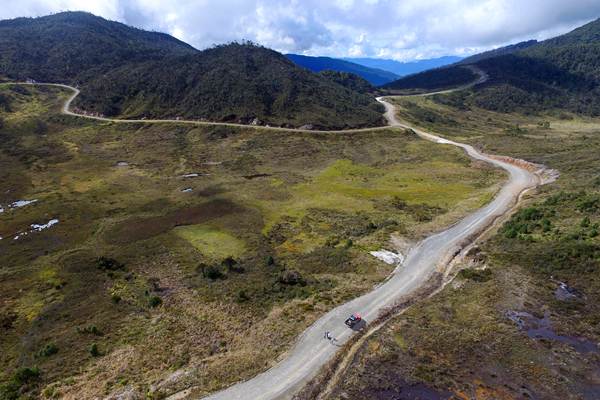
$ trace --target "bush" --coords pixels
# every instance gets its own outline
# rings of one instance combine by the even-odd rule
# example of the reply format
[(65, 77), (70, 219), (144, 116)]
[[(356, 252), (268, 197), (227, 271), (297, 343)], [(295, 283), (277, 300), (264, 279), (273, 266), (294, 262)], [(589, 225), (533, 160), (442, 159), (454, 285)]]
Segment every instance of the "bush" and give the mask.
[(204, 277), (210, 279), (210, 280), (225, 279), (226, 277), (225, 275), (218, 266), (216, 266), (212, 265), (208, 266), (204, 264), (200, 264), (199, 269)]
[(91, 356), (93, 357), (97, 357), (101, 356), (101, 354), (97, 344), (95, 343), (93, 343), (90, 347), (89, 351)]
[(16, 370), (10, 381), (0, 386), (0, 400), (16, 400), (20, 398), (21, 394), (21, 390), (23, 386), (33, 383), (40, 377), (40, 371), (37, 367), (31, 368), (26, 367)]
[(537, 228), (541, 228), (546, 232), (550, 231), (551, 227), (551, 223), (548, 219), (544, 219), (544, 214), (542, 210), (534, 207), (529, 207), (519, 211), (508, 221), (504, 225), (501, 231), (505, 237), (510, 239), (518, 237), (520, 235), (532, 234)]
[(122, 299), (119, 295), (115, 294), (112, 294), (111, 297), (111, 301), (115, 304), (119, 304)]
[(266, 265), (269, 266), (273, 266), (275, 264), (275, 260), (274, 260), (273, 256), (269, 255), (266, 260)]
[(83, 328), (77, 328), (77, 332), (80, 333), (85, 334), (89, 334), (97, 336), (101, 336), (104, 334), (94, 325), (90, 325)]
[(57, 353), (58, 351), (58, 347), (53, 343), (48, 343), (47, 345), (38, 352), (38, 356), (41, 357), (48, 357)]
[(577, 208), (580, 212), (593, 213), (597, 212), (600, 208), (600, 196), (596, 195), (586, 195), (578, 201)]
[(220, 264), (230, 272), (243, 273), (245, 272), (245, 269), (241, 266), (239, 266), (237, 261), (231, 256), (226, 257)]
[(31, 368), (25, 367), (17, 370), (14, 375), (13, 380), (21, 386), (32, 382), (38, 379), (41, 375), (40, 370), (36, 367)]
[(493, 272), (489, 269), (482, 269), (484, 270), (476, 269), (464, 269), (459, 272), (459, 277), (466, 280), (471, 280), (477, 282), (485, 282), (490, 280)]
[(99, 269), (106, 271), (114, 271), (124, 269), (125, 265), (112, 258), (110, 258), (102, 256), (102, 257), (97, 258), (96, 263)]
[(149, 305), (151, 308), (155, 308), (161, 305), (162, 303), (162, 299), (158, 296), (151, 296), (149, 300)]
[(298, 285), (305, 286), (306, 282), (302, 276), (298, 271), (290, 270), (285, 270), (280, 274), (279, 278), (279, 282), (286, 285)]
[(250, 301), (250, 296), (244, 290), (240, 290), (237, 294), (237, 296), (236, 301), (239, 303), (243, 303), (248, 301), (249, 299)]

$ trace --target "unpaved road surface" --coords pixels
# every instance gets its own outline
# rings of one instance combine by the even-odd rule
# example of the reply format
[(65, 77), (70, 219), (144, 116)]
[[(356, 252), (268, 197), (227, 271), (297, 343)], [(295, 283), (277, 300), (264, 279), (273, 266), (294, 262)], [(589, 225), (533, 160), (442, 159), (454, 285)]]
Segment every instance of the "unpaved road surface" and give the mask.
[[(396, 269), (389, 279), (368, 293), (330, 311), (305, 330), (294, 345), (277, 365), (247, 381), (236, 384), (224, 390), (205, 397), (211, 400), (263, 400), (288, 399), (319, 372), (319, 369), (332, 359), (341, 346), (356, 333), (344, 325), (344, 320), (351, 314), (357, 312), (361, 314), (366, 322), (374, 321), (384, 309), (395, 305), (399, 300), (412, 294), (426, 283), (437, 270), (442, 271), (452, 256), (456, 254), (478, 234), (493, 224), (496, 219), (511, 209), (522, 192), (534, 187), (540, 183), (540, 177), (524, 168), (486, 155), (479, 152), (471, 146), (446, 140), (403, 123), (396, 119), (394, 106), (381, 97), (379, 100), (386, 108), (386, 117), (391, 127), (410, 128), (421, 137), (441, 145), (451, 145), (461, 147), (473, 158), (487, 162), (507, 171), (509, 176), (506, 183), (491, 203), (473, 213), (449, 228), (431, 236), (416, 245), (408, 254), (402, 267)], [(161, 120), (122, 120), (80, 115), (70, 111), (70, 103), (80, 92), (75, 88), (63, 85), (46, 84), (71, 89), (74, 93), (63, 106), (63, 113), (76, 116), (111, 122), (136, 122), (151, 123), (170, 122), (204, 124), (213, 124), (208, 122)], [(323, 338), (324, 334), (328, 330), (337, 340), (337, 345)], [(173, 399), (187, 398), (185, 391), (172, 396)], [(485, 81), (486, 77), (481, 74), (481, 80)]]
[(487, 162), (507, 171), (510, 177), (493, 201), (446, 230), (433, 235), (422, 241), (410, 251), (402, 267), (398, 268), (388, 280), (370, 292), (332, 310), (320, 318), (301, 335), (294, 346), (279, 364), (250, 380), (237, 384), (205, 398), (212, 400), (261, 400), (288, 399), (318, 373), (319, 369), (333, 358), (339, 347), (324, 339), (324, 332), (329, 330), (338, 341), (338, 345), (343, 345), (355, 333), (344, 325), (344, 321), (351, 313), (359, 312), (366, 321), (374, 321), (382, 311), (414, 292), (426, 283), (436, 270), (442, 270), (451, 257), (458, 252), (478, 234), (486, 229), (497, 219), (513, 207), (521, 193), (536, 186), (541, 182), (539, 176), (521, 167), (489, 157), (479, 152), (471, 146), (446, 140), (404, 124), (397, 120), (394, 111), (394, 106), (383, 99), (378, 99), (386, 106), (386, 116), (391, 126), (413, 129), (422, 138), (443, 145), (454, 145), (462, 148), (473, 158)]

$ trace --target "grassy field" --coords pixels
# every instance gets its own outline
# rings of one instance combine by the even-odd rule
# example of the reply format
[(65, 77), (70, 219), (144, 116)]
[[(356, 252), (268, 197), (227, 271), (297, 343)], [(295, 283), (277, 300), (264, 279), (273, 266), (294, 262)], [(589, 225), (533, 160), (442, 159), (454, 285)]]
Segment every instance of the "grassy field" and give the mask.
[[(562, 176), (556, 181), (527, 196), (521, 209), (474, 251), (459, 268), (467, 268), (438, 295), (414, 307), (391, 321), (364, 345), (329, 399), (365, 398), (376, 399), (400, 398), (463, 399), (596, 399), (600, 397), (600, 319), (600, 156), (600, 121), (562, 113), (529, 116), (495, 113), (482, 110), (457, 110), (427, 98), (399, 99), (402, 117), (443, 136), (471, 143), (491, 154), (509, 155), (546, 165), (559, 170)], [(514, 312), (529, 313), (524, 317), (515, 320)], [(561, 291), (560, 282), (568, 285), (568, 292)]]
[(67, 93), (54, 88), (0, 85), (0, 237), (0, 366), (0, 399), (29, 397), (88, 399), (119, 393), (140, 393), (156, 399), (195, 383), (208, 392), (253, 375), (275, 363), (300, 332), (326, 310), (364, 292), (386, 277), (393, 267), (376, 260), (367, 252), (382, 248), (392, 249), (390, 234), (413, 241), (452, 222), (490, 199), (505, 176), (501, 172), (471, 161), (457, 149), (433, 145), (398, 129), (342, 134), (284, 132), (215, 126), (123, 124), (90, 121), (58, 114)]

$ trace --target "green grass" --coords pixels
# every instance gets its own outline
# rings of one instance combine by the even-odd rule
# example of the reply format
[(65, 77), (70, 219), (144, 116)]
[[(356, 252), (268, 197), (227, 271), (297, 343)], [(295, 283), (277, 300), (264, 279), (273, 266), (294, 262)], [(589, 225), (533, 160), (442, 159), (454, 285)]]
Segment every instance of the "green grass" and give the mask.
[(177, 227), (174, 231), (176, 235), (188, 241), (191, 245), (202, 253), (215, 260), (220, 260), (229, 256), (238, 257), (244, 253), (245, 249), (245, 245), (243, 241), (223, 231), (207, 225), (190, 225), (192, 226)]
[[(376, 355), (360, 350), (353, 364), (341, 377), (339, 387), (329, 399), (376, 397), (380, 390), (388, 394), (407, 388), (403, 382), (425, 384), (432, 388), (449, 391), (461, 398), (521, 398), (524, 388), (535, 398), (568, 398), (585, 397), (597, 372), (590, 365), (597, 361), (597, 355), (576, 352), (571, 346), (551, 340), (538, 340), (530, 338), (505, 316), (508, 310), (526, 311), (539, 316), (549, 313), (553, 328), (559, 334), (585, 338), (595, 343), (600, 340), (598, 320), (600, 299), (600, 238), (598, 233), (600, 194), (600, 121), (566, 113), (530, 116), (498, 113), (477, 109), (465, 110), (443, 105), (428, 98), (397, 99), (401, 107), (400, 117), (437, 134), (471, 144), (491, 154), (507, 155), (543, 164), (561, 171), (559, 180), (526, 195), (523, 206), (488, 239), (462, 267), (467, 268), (439, 294), (418, 304), (394, 319), (372, 338), (380, 347)], [(583, 293), (584, 297), (569, 301), (560, 301), (554, 296), (559, 280)]]
[[(102, 397), (122, 389), (118, 381), (135, 382), (135, 390), (145, 394), (151, 384), (182, 368), (194, 372), (188, 380), (164, 391), (170, 392), (195, 382), (206, 393), (251, 376), (271, 365), (309, 324), (331, 308), (371, 289), (388, 275), (392, 268), (369, 255), (367, 251), (387, 247), (392, 232), (413, 240), (455, 221), (493, 195), (505, 175), (489, 167), (472, 163), (460, 150), (423, 141), (405, 131), (393, 129), (337, 134), (309, 133), (170, 124), (119, 124), (89, 121), (58, 114), (64, 91), (29, 87), (18, 93), (0, 85), (11, 100), (12, 111), (0, 111), (5, 126), (0, 129), (0, 205), (23, 199), (38, 199), (38, 203), (0, 214), (0, 258), (0, 287), (5, 301), (0, 306), (0, 321), (8, 327), (0, 347), (0, 363), (5, 366), (0, 381), (9, 382), (16, 368), (36, 364), (42, 377), (26, 391), (35, 397), (46, 388), (57, 397)], [(60, 223), (17, 242), (8, 238), (33, 223), (44, 223), (55, 217)], [(305, 285), (287, 285), (279, 279), (286, 269), (300, 272)], [(221, 280), (203, 276), (201, 265), (220, 268)], [(50, 342), (60, 350), (52, 358), (36, 356)], [(105, 268), (97, 262), (102, 258), (117, 261), (118, 268)], [(32, 128), (37, 119), (47, 124), (45, 134)], [(231, 268), (221, 262), (230, 255), (238, 262)], [(93, 358), (89, 350), (95, 342), (102, 356)], [(93, 325), (101, 335), (85, 333)], [(182, 178), (182, 174), (199, 173), (195, 178)], [(399, 209), (397, 197), (407, 202)]]

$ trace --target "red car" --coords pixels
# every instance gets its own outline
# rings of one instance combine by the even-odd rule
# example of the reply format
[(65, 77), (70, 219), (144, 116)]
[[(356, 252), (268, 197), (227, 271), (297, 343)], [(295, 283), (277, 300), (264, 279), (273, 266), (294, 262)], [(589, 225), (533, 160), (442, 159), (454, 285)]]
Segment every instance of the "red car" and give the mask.
[(352, 328), (362, 320), (361, 316), (357, 313), (355, 313), (345, 320), (345, 324), (349, 327)]

